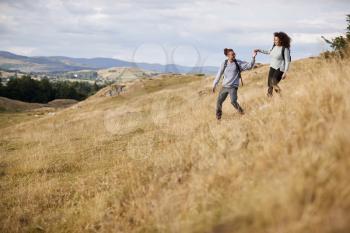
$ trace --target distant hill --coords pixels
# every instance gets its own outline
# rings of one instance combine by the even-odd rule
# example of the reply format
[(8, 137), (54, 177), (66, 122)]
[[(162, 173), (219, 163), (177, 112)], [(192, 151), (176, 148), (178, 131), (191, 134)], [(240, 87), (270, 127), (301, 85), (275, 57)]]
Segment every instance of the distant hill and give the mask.
[(217, 70), (216, 66), (192, 67), (182, 66), (173, 64), (163, 65), (155, 63), (136, 63), (110, 58), (97, 57), (95, 58), (74, 58), (62, 56), (33, 56), (33, 57), (14, 54), (6, 51), (0, 51), (0, 68), (10, 70), (19, 70), (23, 72), (59, 72), (74, 71), (90, 69), (96, 70), (101, 69), (107, 69), (113, 67), (132, 67), (152, 71), (164, 73), (199, 73), (214, 74)]
[(136, 79), (144, 77), (152, 77), (157, 75), (160, 73), (155, 72), (151, 72), (147, 70), (140, 69), (131, 67), (110, 67), (112, 68), (105, 69), (101, 69), (97, 71), (97, 75), (99, 79), (107, 80), (111, 81), (115, 81), (119, 79), (124, 81)]

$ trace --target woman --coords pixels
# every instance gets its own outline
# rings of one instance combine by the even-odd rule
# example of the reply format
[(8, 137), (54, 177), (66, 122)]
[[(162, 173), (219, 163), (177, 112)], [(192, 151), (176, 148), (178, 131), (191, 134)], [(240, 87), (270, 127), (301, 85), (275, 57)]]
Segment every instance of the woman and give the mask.
[(257, 53), (255, 50), (253, 53), (251, 62), (248, 62), (236, 59), (236, 55), (233, 49), (225, 48), (224, 53), (227, 58), (224, 62), (222, 62), (217, 74), (213, 82), (212, 92), (214, 93), (217, 85), (222, 75), (224, 76), (222, 84), (222, 88), (221, 88), (217, 99), (216, 114), (216, 118), (220, 121), (222, 114), (222, 105), (229, 94), (230, 96), (232, 105), (240, 114), (244, 114), (244, 111), (237, 101), (237, 94), (239, 83), (241, 80), (241, 72), (250, 69), (254, 66)]
[(282, 32), (274, 32), (274, 45), (269, 51), (265, 50), (257, 49), (255, 51), (265, 54), (269, 54), (271, 58), (270, 67), (268, 78), (268, 85), (267, 96), (272, 97), (274, 89), (279, 94), (281, 90), (278, 84), (281, 79), (285, 79), (287, 76), (287, 72), (289, 68), (289, 65), (291, 61), (290, 50), (290, 45), (291, 39), (286, 33)]

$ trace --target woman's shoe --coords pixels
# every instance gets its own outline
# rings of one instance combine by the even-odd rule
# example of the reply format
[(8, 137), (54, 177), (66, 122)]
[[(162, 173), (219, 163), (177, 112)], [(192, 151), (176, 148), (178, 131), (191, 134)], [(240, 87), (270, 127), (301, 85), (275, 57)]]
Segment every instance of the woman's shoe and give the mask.
[(273, 87), (269, 87), (267, 91), (267, 97), (272, 97), (273, 95)]
[(277, 85), (276, 85), (273, 87), (276, 93), (280, 93), (281, 92), (281, 88)]

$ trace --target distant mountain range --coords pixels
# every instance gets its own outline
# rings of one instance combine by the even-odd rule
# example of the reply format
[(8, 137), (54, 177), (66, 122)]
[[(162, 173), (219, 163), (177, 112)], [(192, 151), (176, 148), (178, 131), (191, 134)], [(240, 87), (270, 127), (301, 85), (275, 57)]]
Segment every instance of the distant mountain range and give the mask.
[(213, 66), (193, 67), (182, 66), (174, 64), (165, 65), (152, 63), (137, 63), (125, 61), (117, 59), (100, 57), (92, 58), (74, 58), (62, 56), (26, 56), (18, 55), (5, 51), (0, 51), (0, 68), (8, 70), (17, 70), (29, 73), (31, 72), (36, 73), (52, 73), (83, 70), (96, 70), (114, 67), (135, 67), (146, 70), (164, 73), (199, 73), (212, 74), (216, 73), (218, 68)]

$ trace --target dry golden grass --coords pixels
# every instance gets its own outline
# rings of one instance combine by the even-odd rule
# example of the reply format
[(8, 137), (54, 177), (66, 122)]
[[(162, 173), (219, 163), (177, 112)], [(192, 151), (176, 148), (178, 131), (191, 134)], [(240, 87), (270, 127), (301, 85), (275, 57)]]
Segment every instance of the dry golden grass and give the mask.
[(0, 144), (0, 232), (211, 232), (219, 233), (240, 232), (244, 233), (261, 232), (350, 232), (350, 128), (349, 124), (350, 108), (350, 60), (327, 61), (316, 58), (293, 62), (289, 77), (281, 83), (282, 95), (269, 100), (265, 95), (267, 70), (266, 66), (244, 74), (245, 86), (239, 89), (239, 100), (247, 114), (241, 117), (234, 111), (228, 100), (224, 103), (222, 120), (219, 124), (215, 118), (215, 107), (217, 95), (209, 92), (213, 78), (203, 78), (191, 76), (136, 81), (130, 92), (116, 97), (102, 97), (94, 96), (79, 104), (56, 113), (20, 123), (1, 129)]

